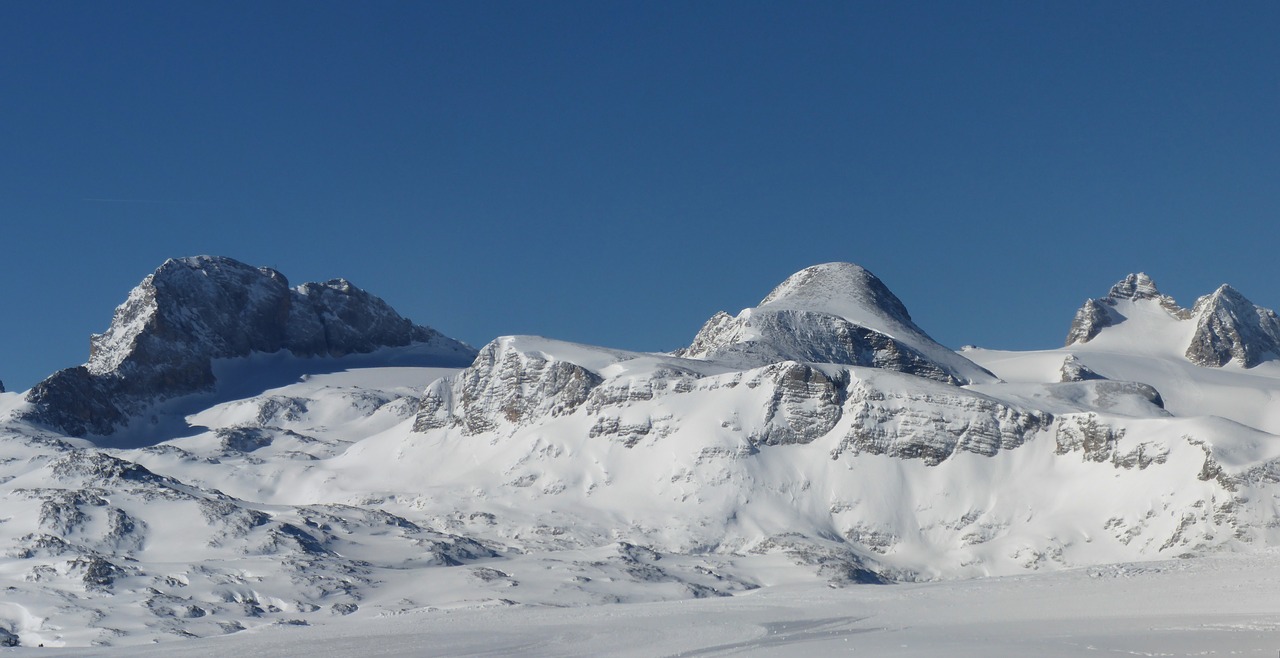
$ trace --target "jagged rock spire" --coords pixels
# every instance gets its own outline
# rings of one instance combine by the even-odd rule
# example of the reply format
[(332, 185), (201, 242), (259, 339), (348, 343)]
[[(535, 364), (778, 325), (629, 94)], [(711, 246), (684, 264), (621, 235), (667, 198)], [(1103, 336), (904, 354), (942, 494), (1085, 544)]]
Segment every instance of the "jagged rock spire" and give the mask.
[(1234, 361), (1245, 367), (1252, 367), (1269, 358), (1280, 357), (1280, 319), (1274, 311), (1255, 305), (1231, 286), (1224, 284), (1214, 292), (1199, 298), (1191, 310), (1178, 306), (1172, 297), (1160, 293), (1153, 280), (1144, 273), (1129, 275), (1112, 287), (1108, 295), (1099, 299), (1090, 299), (1076, 312), (1065, 345), (1088, 343), (1107, 327), (1119, 324), (1127, 319), (1121, 303), (1156, 303), (1177, 320), (1196, 322), (1195, 330), (1185, 350), (1185, 357), (1199, 366), (1220, 367)]
[(1164, 297), (1159, 291), (1154, 281), (1146, 273), (1131, 273), (1112, 287), (1107, 297), (1112, 300), (1127, 299), (1133, 300), (1146, 299), (1158, 299)]
[(1160, 292), (1153, 279), (1145, 273), (1131, 273), (1113, 286), (1105, 297), (1098, 299), (1088, 299), (1076, 313), (1064, 345), (1081, 344), (1086, 343), (1093, 339), (1105, 328), (1122, 322), (1126, 317), (1114, 309), (1120, 301), (1138, 301), (1151, 300), (1157, 303), (1173, 316), (1182, 319), (1189, 317), (1189, 312), (1179, 306), (1173, 298)]
[(1255, 305), (1232, 287), (1224, 284), (1213, 293), (1200, 298), (1194, 306), (1193, 313), (1197, 327), (1186, 353), (1187, 358), (1198, 365), (1214, 367), (1222, 366), (1233, 360), (1246, 367), (1253, 367), (1266, 358), (1280, 356), (1280, 319), (1274, 311)]

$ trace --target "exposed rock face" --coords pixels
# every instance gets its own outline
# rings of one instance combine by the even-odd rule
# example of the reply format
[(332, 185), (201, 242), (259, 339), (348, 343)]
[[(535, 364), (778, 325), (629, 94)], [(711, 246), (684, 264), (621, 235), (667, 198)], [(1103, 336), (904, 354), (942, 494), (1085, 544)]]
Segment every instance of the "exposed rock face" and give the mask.
[(961, 450), (988, 456), (1017, 447), (1054, 423), (1052, 414), (1018, 409), (977, 393), (943, 383), (873, 369), (784, 361), (742, 371), (704, 365), (701, 373), (691, 367), (700, 362), (657, 356), (658, 365), (634, 371), (626, 366), (655, 356), (597, 349), (527, 337), (503, 337), (485, 347), (474, 364), (455, 377), (431, 384), (421, 403), (414, 431), (456, 429), (463, 437), (487, 434), (500, 439), (568, 415), (581, 418), (577, 427), (588, 427), (587, 438), (618, 442), (630, 449), (645, 441), (659, 441), (677, 431), (689, 431), (688, 419), (669, 410), (685, 406), (677, 398), (687, 394), (714, 408), (717, 400), (752, 399), (741, 417), (705, 426), (704, 432), (740, 432), (751, 449), (809, 444), (819, 440), (839, 441), (831, 455), (866, 453), (922, 460), (934, 466)]
[(1102, 329), (1123, 322), (1126, 318), (1115, 309), (1118, 302), (1124, 300), (1133, 301), (1152, 300), (1176, 318), (1184, 319), (1190, 316), (1190, 312), (1180, 307), (1172, 297), (1160, 293), (1153, 279), (1144, 273), (1137, 273), (1128, 275), (1112, 287), (1107, 296), (1100, 299), (1088, 299), (1077, 312), (1066, 339), (1065, 345), (1087, 343), (1098, 335)]
[(1060, 370), (1060, 382), (1076, 382), (1090, 380), (1105, 379), (1082, 363), (1075, 355), (1068, 355), (1064, 360)]
[(1066, 345), (1085, 343), (1095, 338), (1102, 329), (1115, 324), (1115, 317), (1104, 302), (1094, 299), (1088, 299), (1076, 313), (1066, 340)]
[(465, 434), (477, 434), (495, 429), (501, 421), (516, 426), (546, 417), (568, 414), (587, 401), (588, 393), (603, 380), (599, 375), (576, 364), (519, 348), (514, 337), (502, 337), (485, 346), (472, 364), (452, 381), (442, 380), (430, 386), (424, 395), (415, 425), (416, 431), (447, 427), (460, 427)]
[(875, 454), (908, 459), (920, 459), (935, 466), (961, 450), (992, 457), (1000, 451), (1017, 448), (1040, 432), (1052, 428), (1054, 416), (1046, 412), (1015, 409), (995, 400), (960, 389), (953, 390), (928, 388), (886, 390), (864, 380), (855, 380), (848, 389), (845, 415), (853, 421), (846, 435), (832, 454), (833, 459), (846, 452)]
[[(1131, 304), (1156, 304), (1175, 320), (1195, 322), (1195, 330), (1185, 350), (1185, 356), (1195, 364), (1207, 367), (1221, 367), (1234, 360), (1245, 367), (1252, 367), (1269, 358), (1280, 357), (1280, 318), (1274, 311), (1256, 305), (1228, 285), (1223, 285), (1212, 294), (1201, 297), (1190, 310), (1182, 308), (1170, 297), (1159, 292), (1151, 278), (1144, 274), (1131, 274), (1112, 287), (1108, 295), (1100, 299), (1090, 299), (1077, 311), (1066, 341), (1067, 346), (1087, 343), (1096, 338), (1103, 329), (1124, 322), (1134, 306), (1123, 306), (1121, 302)], [(1064, 379), (1067, 375), (1068, 364), (1064, 364)]]
[(1145, 273), (1128, 274), (1124, 279), (1114, 285), (1106, 298), (1111, 300), (1126, 299), (1135, 300), (1142, 299), (1153, 299), (1162, 300), (1168, 297), (1159, 292), (1154, 281)]
[[(295, 354), (339, 356), (354, 353), (367, 353), (386, 346), (401, 346), (416, 342), (448, 341), (441, 334), (427, 327), (416, 325), (401, 316), (382, 300), (342, 279), (335, 279), (322, 283), (305, 283), (295, 289), (285, 347)], [(460, 353), (474, 355), (474, 349), (461, 348)]]
[(735, 362), (747, 367), (787, 361), (843, 364), (884, 368), (949, 383), (969, 383), (995, 381), (994, 375), (934, 341), (912, 321), (904, 305), (879, 279), (861, 267), (847, 263), (829, 263), (808, 268), (788, 278), (764, 298), (757, 307), (744, 310), (735, 317), (720, 311), (702, 327), (690, 346), (674, 353), (679, 357)]
[(1169, 450), (1167, 445), (1154, 442), (1138, 444), (1125, 452), (1118, 451), (1118, 444), (1125, 435), (1125, 430), (1115, 428), (1100, 422), (1096, 414), (1088, 413), (1068, 416), (1060, 418), (1055, 431), (1056, 454), (1063, 455), (1074, 452), (1080, 453), (1083, 460), (1100, 463), (1109, 462), (1118, 469), (1134, 469), (1143, 470), (1154, 464), (1163, 464), (1167, 461)]
[(893, 370), (953, 384), (966, 382), (915, 349), (882, 333), (860, 326), (840, 317), (820, 312), (793, 310), (784, 310), (772, 313), (755, 313), (747, 317), (732, 318), (722, 313), (712, 318), (695, 339), (692, 346), (679, 354), (690, 358), (727, 359), (745, 364), (760, 365), (790, 360), (806, 362), (843, 364), (874, 367)]
[(1246, 367), (1255, 366), (1266, 358), (1280, 356), (1280, 319), (1275, 312), (1255, 305), (1230, 286), (1224, 284), (1215, 292), (1199, 299), (1192, 312), (1196, 322), (1196, 331), (1186, 352), (1187, 358), (1198, 365), (1220, 367), (1234, 360)]
[(765, 408), (765, 424), (763, 430), (751, 439), (753, 443), (766, 445), (807, 444), (825, 435), (832, 430), (842, 417), (848, 377), (830, 377), (821, 371), (803, 364), (788, 362), (765, 368), (765, 376), (774, 383), (774, 391)]
[(148, 405), (161, 400), (210, 389), (215, 383), (211, 360), (288, 350), (299, 356), (337, 356), (414, 343), (430, 343), (463, 359), (475, 353), (469, 347), (401, 317), (382, 300), (340, 279), (291, 288), (283, 275), (269, 268), (256, 268), (227, 258), (202, 256), (168, 260), (134, 289), (117, 311), (108, 331), (92, 337), (90, 359), (85, 365), (60, 371), (34, 387), (27, 398), (37, 406), (31, 418), (72, 435), (108, 435)]

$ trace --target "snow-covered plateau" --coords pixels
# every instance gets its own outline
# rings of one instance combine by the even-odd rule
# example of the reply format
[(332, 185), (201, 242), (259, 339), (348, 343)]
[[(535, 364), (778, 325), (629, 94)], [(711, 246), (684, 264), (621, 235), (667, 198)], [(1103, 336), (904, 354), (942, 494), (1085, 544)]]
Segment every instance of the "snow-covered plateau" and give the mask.
[(669, 353), (640, 353), (528, 336), (503, 336), (477, 350), (403, 318), (378, 298), (342, 280), (291, 287), (279, 272), (219, 257), (169, 260), (131, 292), (83, 366), (58, 372), (29, 391), (0, 394), (0, 645), (19, 653), (213, 655), (599, 655), (835, 654), (894, 655), (1273, 655), (1280, 647), (1280, 502), (1280, 319), (1226, 285), (1183, 309), (1144, 275), (1131, 275), (1077, 311), (1064, 348), (1032, 352), (945, 348), (931, 339), (878, 277), (855, 265), (830, 262), (789, 277), (752, 309), (714, 315), (685, 348)]

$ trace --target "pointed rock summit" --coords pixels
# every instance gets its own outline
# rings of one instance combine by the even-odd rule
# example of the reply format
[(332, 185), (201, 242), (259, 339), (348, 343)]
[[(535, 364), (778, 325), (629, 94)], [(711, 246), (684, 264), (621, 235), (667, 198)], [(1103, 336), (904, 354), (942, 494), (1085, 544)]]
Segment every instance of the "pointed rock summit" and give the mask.
[(1232, 287), (1224, 284), (1216, 291), (1197, 300), (1192, 313), (1197, 328), (1186, 353), (1187, 358), (1198, 365), (1220, 367), (1234, 360), (1246, 367), (1253, 367), (1267, 358), (1280, 357), (1280, 319), (1274, 311), (1255, 305)]
[(1116, 308), (1120, 302), (1135, 302), (1152, 301), (1176, 318), (1183, 319), (1189, 316), (1189, 312), (1179, 306), (1173, 298), (1160, 292), (1152, 278), (1144, 273), (1130, 274), (1112, 286), (1107, 296), (1099, 299), (1088, 299), (1077, 311), (1066, 339), (1065, 345), (1082, 344), (1091, 341), (1105, 328), (1119, 323), (1125, 320), (1126, 316)]
[(1104, 329), (1124, 322), (1141, 305), (1157, 305), (1176, 321), (1194, 322), (1195, 329), (1185, 350), (1186, 358), (1199, 366), (1220, 367), (1234, 361), (1245, 367), (1252, 367), (1270, 358), (1280, 358), (1280, 319), (1274, 311), (1255, 305), (1232, 287), (1224, 284), (1211, 294), (1199, 298), (1191, 309), (1182, 308), (1170, 296), (1160, 293), (1152, 279), (1144, 273), (1130, 274), (1113, 286), (1106, 297), (1087, 300), (1076, 314), (1066, 340), (1066, 345), (1085, 344), (1096, 338)]
[(745, 309), (735, 317), (721, 311), (711, 318), (699, 332), (690, 346), (675, 353), (688, 358), (724, 360), (749, 366), (794, 361), (878, 367), (957, 384), (996, 381), (996, 376), (933, 340), (913, 322), (904, 304), (872, 273), (852, 263), (828, 263), (807, 268), (786, 279), (753, 308)]
[(287, 279), (274, 269), (253, 267), (226, 257), (200, 256), (168, 260), (140, 283), (117, 309), (108, 331), (92, 336), (89, 361), (84, 365), (59, 371), (34, 387), (26, 398), (35, 405), (30, 417), (72, 435), (108, 435), (148, 405), (161, 400), (211, 389), (215, 383), (211, 360), (288, 350), (298, 357), (337, 356), (417, 343), (428, 343), (454, 362), (468, 361), (476, 353), (470, 347), (403, 318), (385, 302), (341, 279), (290, 288)]
[(1084, 364), (1074, 355), (1069, 354), (1065, 357), (1060, 369), (1060, 382), (1077, 382), (1093, 380), (1106, 379), (1097, 373)]
[(1154, 281), (1145, 273), (1128, 274), (1124, 279), (1114, 285), (1106, 298), (1113, 301), (1123, 299), (1135, 300), (1144, 299), (1162, 299), (1166, 297), (1159, 292)]

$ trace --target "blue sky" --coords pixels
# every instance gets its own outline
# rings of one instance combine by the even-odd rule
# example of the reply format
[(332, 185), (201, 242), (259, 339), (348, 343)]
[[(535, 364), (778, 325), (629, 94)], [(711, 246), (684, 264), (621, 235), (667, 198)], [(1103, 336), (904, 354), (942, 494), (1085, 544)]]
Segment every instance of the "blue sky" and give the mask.
[(0, 274), (5, 282), (0, 327), (0, 376), (13, 391), (87, 358), (88, 334), (103, 330), (130, 288), (168, 257), (215, 253), (282, 270), (294, 283), (342, 276), (388, 300), (406, 316), (478, 345), (500, 334), (531, 333), (631, 349), (666, 350), (685, 344), (712, 312), (750, 306), (795, 269), (832, 260), (854, 261), (874, 271), (903, 299), (919, 324), (944, 344), (1025, 349), (1058, 346), (1078, 305), (1131, 271), (1146, 271), (1184, 304), (1228, 281), (1262, 306), (1280, 307), (1280, 3), (1096, 2), (377, 2), (125, 2), (0, 2)]

